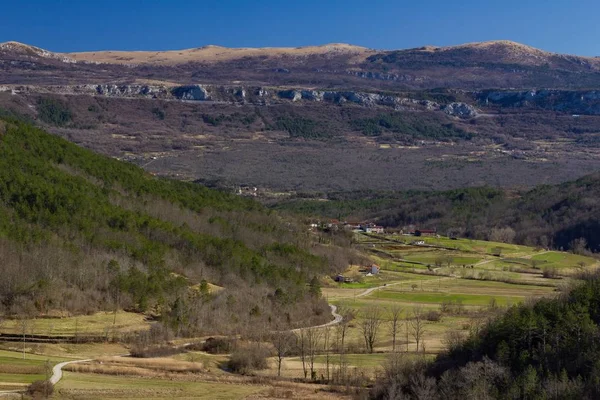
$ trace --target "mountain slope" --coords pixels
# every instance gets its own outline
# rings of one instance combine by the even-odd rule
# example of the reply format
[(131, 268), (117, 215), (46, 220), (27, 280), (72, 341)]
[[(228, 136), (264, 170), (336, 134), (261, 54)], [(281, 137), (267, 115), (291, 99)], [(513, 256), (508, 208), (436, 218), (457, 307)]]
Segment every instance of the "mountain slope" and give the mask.
[[(3, 278), (0, 282), (0, 314), (36, 315), (59, 311), (75, 313), (122, 308), (159, 315), (178, 332), (229, 332), (269, 324), (304, 324), (328, 319), (327, 306), (307, 284), (314, 276), (346, 266), (335, 246), (313, 246), (302, 227), (281, 219), (251, 200), (207, 189), (199, 185), (155, 178), (135, 166), (97, 155), (24, 123), (9, 119), (0, 125), (0, 257), (3, 261)], [(214, 295), (193, 289), (205, 280), (226, 289)], [(329, 256), (338, 258), (342, 264), (329, 263)]]

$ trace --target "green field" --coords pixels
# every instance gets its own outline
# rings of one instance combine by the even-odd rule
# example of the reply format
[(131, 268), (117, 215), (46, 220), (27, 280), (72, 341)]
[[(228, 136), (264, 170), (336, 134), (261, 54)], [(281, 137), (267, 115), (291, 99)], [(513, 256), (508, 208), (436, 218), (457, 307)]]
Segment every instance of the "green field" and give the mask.
[(39, 355), (25, 354), (25, 358), (23, 358), (23, 353), (10, 351), (0, 350), (0, 383), (3, 388), (7, 384), (15, 384), (20, 386), (32, 383), (32, 382), (45, 379), (47, 373), (51, 375), (51, 369), (55, 364), (68, 359)]
[(532, 256), (531, 259), (538, 261), (541, 268), (548, 267), (565, 268), (586, 267), (594, 264), (597, 262), (594, 258), (563, 252), (558, 252), (552, 251), (546, 253)]
[[(567, 269), (582, 263), (588, 266), (597, 264), (595, 259), (561, 252), (549, 252), (525, 246), (463, 239), (454, 240), (446, 238), (393, 236), (378, 235), (374, 237), (356, 234), (357, 241), (382, 269), (379, 279), (386, 284), (367, 294), (361, 287), (350, 288), (324, 289), (331, 302), (354, 310), (355, 317), (348, 332), (350, 340), (358, 348), (364, 347), (361, 330), (361, 323), (374, 307), (380, 310), (382, 319), (387, 320), (382, 324), (376, 346), (378, 351), (389, 351), (391, 343), (389, 322), (392, 308), (401, 307), (402, 326), (410, 325), (416, 306), (426, 313), (437, 312), (439, 317), (432, 316), (426, 323), (424, 339), (428, 351), (438, 352), (444, 348), (444, 336), (451, 330), (465, 332), (474, 324), (489, 317), (498, 309), (543, 296), (556, 296), (556, 287), (569, 278), (547, 279), (542, 275), (544, 266), (554, 266)], [(408, 334), (408, 347), (410, 351), (415, 350), (415, 340)], [(414, 240), (425, 240), (426, 246), (410, 245)], [(381, 361), (375, 354), (371, 359)], [(405, 347), (407, 341), (405, 336), (403, 342)]]
[(413, 303), (417, 304), (421, 303), (438, 304), (448, 301), (460, 302), (464, 305), (479, 306), (486, 306), (494, 299), (501, 305), (511, 305), (522, 301), (526, 298), (517, 296), (499, 296), (464, 294), (446, 293), (434, 292), (403, 292), (385, 291), (381, 290), (377, 295), (369, 296), (372, 298), (386, 300), (392, 300), (407, 303)]
[[(441, 260), (445, 257), (454, 265), (467, 265), (474, 264), (481, 261), (482, 257), (469, 256), (464, 254), (445, 251), (424, 251), (422, 252), (397, 252), (393, 253), (400, 256), (406, 260), (419, 262), (427, 264), (434, 265), (436, 261)], [(446, 265), (445, 260), (441, 264)]]

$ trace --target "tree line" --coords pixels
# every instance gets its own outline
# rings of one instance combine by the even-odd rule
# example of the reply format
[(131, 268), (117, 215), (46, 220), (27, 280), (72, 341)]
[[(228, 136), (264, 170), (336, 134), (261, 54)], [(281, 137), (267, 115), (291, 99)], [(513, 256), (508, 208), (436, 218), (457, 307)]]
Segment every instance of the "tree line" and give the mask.
[(542, 185), (528, 191), (507, 190), (489, 187), (466, 188), (446, 191), (422, 191), (388, 192), (374, 191), (338, 192), (323, 194), (329, 201), (314, 200), (307, 197), (299, 197), (274, 204), (273, 208), (308, 216), (356, 220), (369, 219), (389, 228), (401, 228), (409, 225), (425, 228), (437, 228), (439, 234), (486, 240), (495, 240), (542, 247), (583, 252), (587, 250), (595, 252), (600, 250), (600, 205), (596, 200), (600, 193), (600, 174), (592, 174), (576, 180), (557, 185)]

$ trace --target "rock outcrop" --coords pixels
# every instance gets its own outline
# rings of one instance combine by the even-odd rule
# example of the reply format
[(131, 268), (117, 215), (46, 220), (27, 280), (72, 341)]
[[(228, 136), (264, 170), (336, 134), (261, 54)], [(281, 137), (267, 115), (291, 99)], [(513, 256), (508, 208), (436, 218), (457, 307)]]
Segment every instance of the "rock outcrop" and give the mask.
[[(95, 85), (95, 87), (97, 94), (112, 97), (134, 97), (138, 96), (151, 97), (164, 97), (167, 93), (166, 88), (161, 86), (139, 85), (123, 85), (105, 84)], [(89, 84), (84, 87), (89, 89)]]
[(577, 114), (600, 115), (600, 90), (578, 91), (541, 89), (543, 90), (515, 91), (491, 91), (479, 92), (476, 97), (482, 105), (508, 107), (533, 107), (562, 112)]
[(477, 116), (478, 114), (477, 110), (472, 106), (465, 103), (455, 102), (447, 105), (442, 108), (445, 113), (449, 115), (461, 118), (472, 118)]
[(181, 86), (175, 87), (171, 89), (171, 94), (176, 98), (181, 100), (200, 101), (204, 101), (212, 99), (206, 88), (201, 85), (190, 85), (188, 86)]
[[(450, 116), (466, 119), (477, 117), (480, 112), (474, 105), (463, 102), (440, 103), (424, 99), (417, 99), (387, 94), (359, 91), (348, 91), (297, 89), (278, 90), (278, 88), (210, 85), (188, 85), (171, 87), (159, 85), (115, 84), (86, 84), (80, 85), (31, 86), (27, 85), (4, 85), (0, 88), (1, 92), (23, 93), (83, 94), (97, 96), (132, 98), (154, 98), (170, 100), (197, 101), (209, 101), (227, 103), (239, 103), (263, 105), (291, 102), (326, 102), (336, 104), (350, 103), (366, 107), (382, 107), (397, 110), (417, 110), (440, 111)], [(543, 89), (545, 90), (461, 92), (463, 98), (471, 96), (481, 108), (490, 107), (532, 107), (567, 113), (587, 115), (600, 115), (600, 90), (576, 91)]]

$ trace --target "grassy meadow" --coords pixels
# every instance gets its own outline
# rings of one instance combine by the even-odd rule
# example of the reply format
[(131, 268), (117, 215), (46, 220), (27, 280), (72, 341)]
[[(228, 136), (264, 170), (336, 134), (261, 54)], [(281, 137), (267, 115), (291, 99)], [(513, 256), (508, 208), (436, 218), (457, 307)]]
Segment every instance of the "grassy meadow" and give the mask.
[[(424, 322), (421, 347), (428, 353), (437, 353), (445, 348), (445, 341), (450, 332), (466, 335), (487, 319), (506, 307), (543, 296), (555, 296), (563, 285), (569, 284), (571, 274), (585, 267), (597, 266), (598, 262), (593, 258), (567, 253), (537, 249), (525, 246), (476, 240), (429, 237), (414, 237), (398, 235), (368, 235), (357, 233), (354, 240), (382, 267), (380, 275), (360, 278), (355, 284), (329, 284), (323, 291), (324, 295), (338, 307), (352, 310), (356, 318), (349, 324), (348, 341), (355, 350), (366, 351), (361, 327), (366, 318), (376, 310), (381, 314), (382, 323), (379, 328), (374, 350), (382, 353), (369, 355), (374, 358), (392, 350), (391, 309), (400, 308), (400, 334), (397, 338), (397, 348), (412, 352), (417, 349), (412, 324), (415, 319), (415, 312), (419, 312)], [(544, 271), (551, 267), (556, 273), (549, 279)], [(417, 240), (424, 240), (424, 245), (413, 244)], [(366, 293), (366, 288), (375, 288)]]
[(18, 352), (14, 351), (0, 350), (0, 391), (4, 390), (21, 389), (32, 382), (46, 379), (47, 376), (51, 375), (51, 368), (57, 363), (68, 360), (68, 358), (62, 357), (56, 357)]

